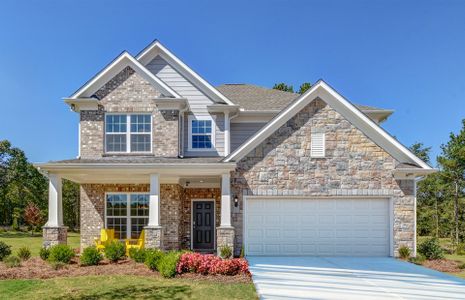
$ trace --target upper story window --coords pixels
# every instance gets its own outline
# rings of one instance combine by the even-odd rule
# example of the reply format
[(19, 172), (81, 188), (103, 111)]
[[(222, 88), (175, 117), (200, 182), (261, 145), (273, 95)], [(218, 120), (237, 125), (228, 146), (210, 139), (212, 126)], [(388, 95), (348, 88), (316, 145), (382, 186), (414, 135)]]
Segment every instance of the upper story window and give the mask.
[(188, 121), (189, 119), (189, 139), (188, 143), (189, 147), (189, 150), (196, 151), (213, 150), (214, 146), (215, 134), (215, 123), (213, 118), (209, 116), (189, 116)]
[(133, 153), (142, 152), (144, 153), (151, 152), (151, 135), (152, 129), (151, 114), (107, 114), (105, 117), (105, 130), (106, 152), (113, 153)]

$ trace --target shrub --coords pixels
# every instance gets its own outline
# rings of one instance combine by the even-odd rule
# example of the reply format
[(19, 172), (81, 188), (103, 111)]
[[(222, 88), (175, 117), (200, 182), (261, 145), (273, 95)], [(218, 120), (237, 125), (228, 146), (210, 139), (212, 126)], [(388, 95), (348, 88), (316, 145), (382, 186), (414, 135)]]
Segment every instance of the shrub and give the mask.
[(6, 257), (3, 261), (8, 268), (19, 267), (21, 265), (21, 261), (19, 257), (12, 255), (7, 257)]
[(236, 259), (222, 259), (219, 257), (212, 255), (206, 255), (198, 253), (183, 253), (180, 258), (177, 267), (177, 271), (179, 274), (187, 272), (199, 273), (204, 275), (211, 274), (234, 275), (241, 273), (245, 274), (249, 274), (248, 268), (248, 264), (246, 260), (242, 258)]
[(418, 247), (418, 252), (426, 257), (426, 259), (439, 259), (444, 258), (444, 254), (443, 250), (440, 245), (438, 239), (434, 238), (430, 238), (421, 243)]
[(458, 267), (458, 268), (462, 270), (465, 269), (465, 261), (464, 263), (460, 263)]
[(56, 270), (62, 269), (66, 267), (67, 264), (63, 262), (57, 261), (55, 261), (50, 263), (53, 269)]
[(399, 251), (399, 254), (400, 258), (404, 259), (408, 259), (411, 255), (411, 251), (409, 247), (405, 246), (401, 246), (398, 251)]
[(2, 241), (0, 241), (0, 261), (4, 260), (3, 259), (11, 254), (11, 246), (8, 245)]
[(28, 260), (31, 256), (31, 252), (29, 248), (27, 247), (22, 247), (18, 249), (17, 254), (17, 255), (20, 259), (24, 261)]
[(50, 250), (48, 260), (52, 263), (60, 262), (63, 263), (68, 264), (75, 255), (75, 254), (72, 248), (64, 244), (59, 244), (51, 247)]
[(138, 263), (144, 263), (146, 258), (146, 250), (144, 249), (131, 248), (129, 251), (129, 257), (133, 260)]
[(244, 259), (229, 259), (225, 260), (218, 260), (214, 262), (210, 268), (209, 273), (210, 274), (229, 275), (231, 276), (236, 275), (240, 273), (248, 273), (248, 264), (246, 260)]
[(103, 258), (102, 254), (99, 252), (95, 246), (91, 246), (86, 248), (85, 248), (80, 258), (80, 262), (82, 266), (98, 265), (99, 263)]
[(116, 262), (121, 259), (125, 256), (125, 245), (121, 242), (116, 240), (114, 241), (105, 246), (104, 254), (105, 252), (105, 257), (112, 262)]
[(227, 259), (232, 257), (232, 248), (226, 245), (220, 247), (220, 257), (224, 259)]
[(146, 266), (152, 270), (152, 271), (156, 271), (158, 266), (158, 262), (164, 254), (163, 253), (163, 252), (157, 249), (153, 249), (155, 250), (146, 250), (145, 257), (145, 262)]
[(418, 253), (416, 257), (410, 257), (409, 260), (411, 262), (418, 265), (422, 265), (426, 259), (427, 258), (423, 255), (419, 253)]
[(39, 254), (41, 259), (43, 260), (47, 260), (50, 254), (50, 249), (44, 247), (43, 246), (40, 250)]
[(465, 243), (459, 243), (456, 248), (456, 251), (455, 251), (457, 255), (465, 255)]
[(175, 276), (176, 274), (176, 268), (181, 255), (181, 253), (176, 251), (171, 251), (161, 256), (163, 257), (161, 257), (158, 261), (157, 266), (157, 268), (161, 275), (166, 278), (171, 278)]

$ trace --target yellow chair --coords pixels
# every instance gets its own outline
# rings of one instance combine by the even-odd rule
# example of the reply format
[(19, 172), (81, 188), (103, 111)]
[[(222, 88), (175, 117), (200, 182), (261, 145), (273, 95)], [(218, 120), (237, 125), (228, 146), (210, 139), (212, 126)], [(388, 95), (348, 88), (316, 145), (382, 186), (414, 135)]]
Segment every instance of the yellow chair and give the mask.
[(108, 243), (111, 243), (114, 239), (115, 234), (115, 230), (113, 229), (101, 229), (100, 238), (101, 239), (97, 238), (94, 239), (96, 247), (99, 251), (103, 251)]
[(129, 250), (132, 248), (138, 249), (142, 249), (144, 248), (145, 238), (145, 233), (143, 229), (138, 239), (126, 239), (125, 243), (126, 249), (126, 256), (130, 257), (129, 256)]

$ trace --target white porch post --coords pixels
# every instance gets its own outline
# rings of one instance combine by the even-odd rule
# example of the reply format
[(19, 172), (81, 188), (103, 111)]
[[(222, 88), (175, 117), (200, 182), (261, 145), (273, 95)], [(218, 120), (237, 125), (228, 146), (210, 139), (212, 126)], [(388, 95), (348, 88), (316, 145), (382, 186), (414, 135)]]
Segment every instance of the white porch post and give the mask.
[(230, 182), (230, 174), (228, 173), (224, 173), (226, 174), (222, 174), (221, 195), (221, 222), (220, 226), (223, 227), (231, 227), (231, 203)]
[(160, 225), (160, 175), (158, 174), (151, 174), (150, 177), (150, 188), (149, 211), (149, 216), (148, 225), (146, 226), (155, 227), (159, 227)]
[(45, 226), (48, 227), (59, 227), (63, 226), (63, 220), (62, 197), (62, 179), (60, 175), (54, 174), (49, 174), (49, 202), (48, 221)]
[(224, 156), (228, 156), (230, 153), (230, 125), (229, 112), (225, 112), (224, 115), (224, 124), (225, 122), (224, 129), (224, 138), (225, 142), (224, 147)]

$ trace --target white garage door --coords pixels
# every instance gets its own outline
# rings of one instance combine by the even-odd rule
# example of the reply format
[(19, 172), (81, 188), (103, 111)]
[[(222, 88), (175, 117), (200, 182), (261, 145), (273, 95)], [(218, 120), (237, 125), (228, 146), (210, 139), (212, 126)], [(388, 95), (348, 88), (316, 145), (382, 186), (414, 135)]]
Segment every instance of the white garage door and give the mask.
[(269, 197), (269, 199), (247, 199), (245, 214), (245, 249), (247, 255), (303, 255), (326, 256), (388, 256), (390, 252), (390, 242), (389, 201), (385, 199), (286, 199)]

